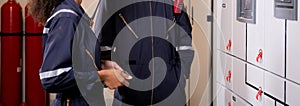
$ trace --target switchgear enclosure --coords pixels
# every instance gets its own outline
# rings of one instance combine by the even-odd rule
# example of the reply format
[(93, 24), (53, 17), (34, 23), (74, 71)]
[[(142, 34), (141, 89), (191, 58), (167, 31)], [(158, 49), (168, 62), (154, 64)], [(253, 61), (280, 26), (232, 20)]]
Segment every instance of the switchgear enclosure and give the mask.
[(298, 9), (297, 3), (298, 5), (297, 0), (273, 0), (275, 1), (274, 6), (274, 15), (276, 18), (283, 19), (293, 20), (297, 20), (297, 7)]
[(255, 24), (256, 22), (256, 0), (237, 0), (237, 20), (241, 22), (250, 23), (251, 23)]

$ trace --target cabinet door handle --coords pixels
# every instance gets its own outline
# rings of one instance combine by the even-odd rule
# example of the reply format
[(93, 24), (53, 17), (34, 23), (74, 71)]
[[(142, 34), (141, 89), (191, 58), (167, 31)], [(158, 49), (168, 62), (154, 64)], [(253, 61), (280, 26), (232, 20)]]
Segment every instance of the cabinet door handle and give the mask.
[(232, 102), (230, 100), (228, 103), (228, 106), (232, 106)]
[(226, 50), (229, 51), (231, 50), (232, 42), (233, 41), (229, 40), (227, 45), (226, 46)]
[(262, 49), (260, 49), (258, 54), (256, 58), (256, 62), (260, 62), (262, 58), (263, 54), (263, 53)]
[(226, 81), (230, 82), (231, 76), (232, 78), (232, 73), (230, 69), (226, 77)]
[(258, 93), (256, 95), (256, 100), (258, 100), (261, 95), (262, 97), (263, 90), (262, 92), (262, 87), (260, 85)]

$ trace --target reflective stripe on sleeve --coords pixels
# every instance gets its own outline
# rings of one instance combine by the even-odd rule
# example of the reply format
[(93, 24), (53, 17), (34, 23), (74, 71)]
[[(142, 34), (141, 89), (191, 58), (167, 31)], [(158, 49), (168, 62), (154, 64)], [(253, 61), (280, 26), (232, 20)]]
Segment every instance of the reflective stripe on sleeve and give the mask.
[(66, 68), (62, 68), (50, 71), (40, 73), (39, 75), (41, 80), (44, 79), (54, 77), (56, 77), (66, 72), (69, 72), (72, 68), (73, 67), (68, 67)]
[[(59, 10), (53, 14), (50, 18), (47, 19), (46, 23), (47, 23), (56, 16), (60, 13), (64, 13), (62, 12), (66, 13), (70, 13), (75, 15), (78, 16), (78, 15), (75, 11), (68, 9), (63, 9)], [(43, 34), (48, 34), (50, 29), (45, 27), (44, 26)]]
[(189, 50), (194, 50), (192, 46), (178, 46), (180, 47), (176, 47), (176, 51), (180, 51)]

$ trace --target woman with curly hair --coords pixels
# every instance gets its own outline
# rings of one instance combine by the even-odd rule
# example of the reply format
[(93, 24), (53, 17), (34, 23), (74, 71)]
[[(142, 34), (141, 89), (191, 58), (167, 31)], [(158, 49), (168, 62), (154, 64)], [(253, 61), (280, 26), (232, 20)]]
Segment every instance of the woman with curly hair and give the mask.
[[(53, 106), (86, 106), (90, 105), (95, 106), (95, 105), (100, 106), (105, 105), (103, 94), (103, 84), (112, 89), (122, 86), (127, 82), (124, 78), (128, 77), (122, 73), (122, 69), (118, 67), (116, 63), (109, 61), (103, 62), (100, 65), (100, 50), (96, 47), (95, 52), (90, 53), (87, 49), (82, 49), (87, 45), (81, 45), (84, 43), (75, 43), (78, 47), (73, 48), (75, 40), (79, 42), (81, 38), (90, 38), (95, 39), (98, 41), (90, 27), (90, 18), (86, 14), (80, 4), (81, 4), (82, 0), (30, 0), (30, 11), (37, 21), (44, 23), (43, 40), (43, 62), (39, 72), (40, 79), (43, 87), (47, 92), (53, 93), (57, 93), (56, 99), (53, 103)], [(79, 60), (74, 62), (74, 57), (80, 57), (84, 61)], [(93, 98), (87, 95), (97, 95), (98, 98)], [(84, 87), (78, 85), (83, 83)], [(76, 78), (82, 79), (79, 82)], [(82, 66), (84, 67), (75, 68), (78, 66)], [(96, 59), (93, 59), (92, 53)]]

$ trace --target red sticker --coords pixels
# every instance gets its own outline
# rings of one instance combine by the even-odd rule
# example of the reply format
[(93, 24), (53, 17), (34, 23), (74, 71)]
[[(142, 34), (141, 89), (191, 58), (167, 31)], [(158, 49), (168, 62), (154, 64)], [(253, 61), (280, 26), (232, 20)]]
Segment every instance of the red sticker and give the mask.
[(174, 0), (174, 13), (177, 14), (181, 14), (181, 12), (183, 8), (184, 3), (183, 0)]

